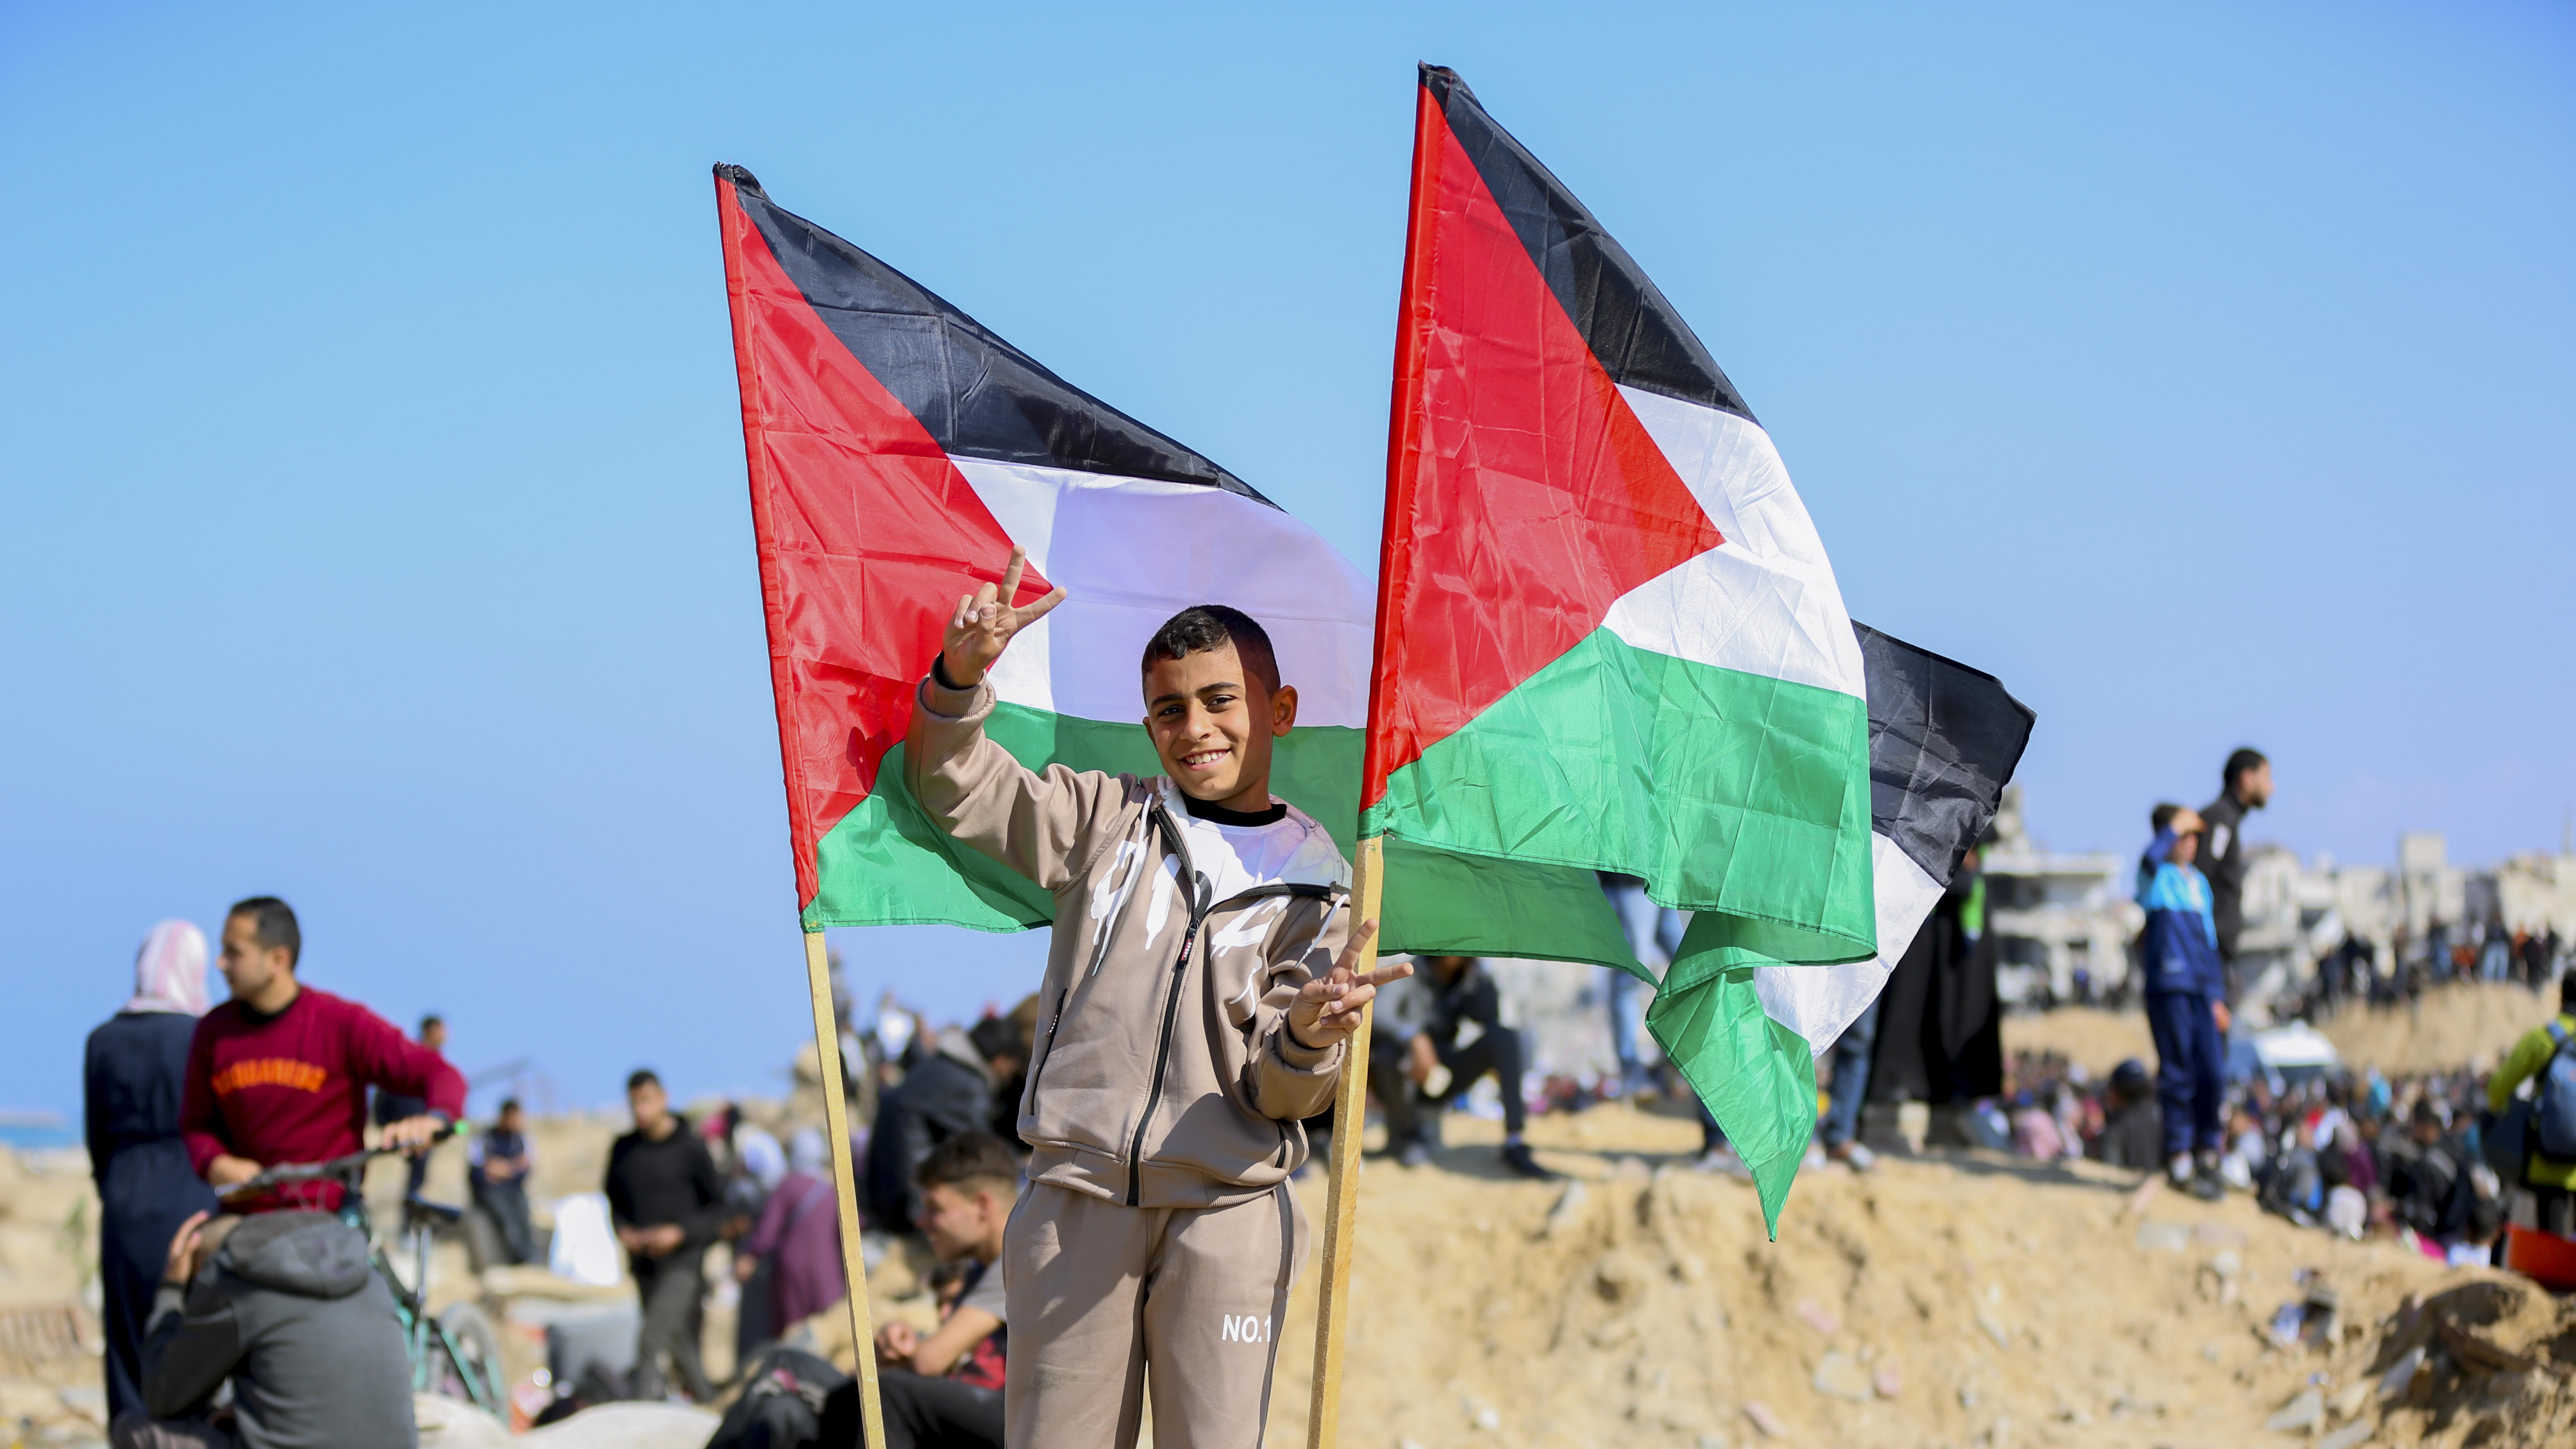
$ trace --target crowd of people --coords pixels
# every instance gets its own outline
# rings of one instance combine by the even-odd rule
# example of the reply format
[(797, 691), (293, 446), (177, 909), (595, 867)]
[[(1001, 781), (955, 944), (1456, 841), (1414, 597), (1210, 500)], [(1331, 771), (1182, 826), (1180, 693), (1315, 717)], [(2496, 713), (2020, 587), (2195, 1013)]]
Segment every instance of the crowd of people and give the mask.
[[(2454, 1262), (2487, 1262), (2508, 1220), (2576, 1237), (2569, 1206), (2576, 1167), (2550, 1161), (2526, 1128), (2512, 1128), (2509, 1142), (2497, 1137), (2516, 1102), (2537, 1103), (2538, 1091), (2525, 1091), (2557, 1049), (2547, 1027), (2576, 1034), (2576, 974), (2534, 995), (2542, 1025), (2494, 1069), (2392, 1075), (2367, 1069), (2255, 1070), (2225, 1085), (2214, 1179), (2221, 1190), (2253, 1194), (2263, 1208), (2297, 1223), (2355, 1238), (2390, 1236)], [(1973, 1103), (1963, 1122), (1970, 1144), (2041, 1161), (2082, 1158), (2153, 1175), (2168, 1161), (2154, 1075), (2144, 1061), (2130, 1058), (2102, 1077), (2054, 1052), (2021, 1052), (2007, 1066), (2004, 1093)], [(2539, 1009), (2554, 998), (2554, 1016)]]
[[(1253, 1425), (1305, 1219), (1286, 1187), (1329, 1131), (1339, 1046), (1359, 1004), (1385, 993), (1364, 1071), (1392, 1159), (1418, 1168), (1440, 1148), (1442, 1117), (1486, 1081), (1500, 1107), (1504, 1173), (1545, 1179), (1524, 1129), (1550, 1102), (1502, 986), (1482, 961), (1456, 955), (1356, 969), (1370, 926), (1342, 922), (1342, 865), (1311, 821), (1251, 795), (1106, 804), (1005, 798), (1040, 788), (976, 733), (968, 668), (945, 657), (921, 691), (917, 795), (996, 858), (1011, 859), (1027, 812), (1091, 810), (1170, 854), (1173, 880), (1210, 861), (1234, 896), (1201, 879), (1185, 925), (1216, 949), (1258, 942), (1261, 930), (1216, 931), (1222, 910), (1251, 902), (1292, 944), (1230, 961), (1222, 978), (1274, 985), (1223, 997), (1211, 964), (1202, 1010), (1181, 1010), (1181, 973), (1125, 972), (1134, 1000), (1079, 1015), (1074, 990), (1116, 952), (1145, 953), (1159, 929), (1120, 908), (1145, 874), (1093, 856), (1096, 939), (1059, 935), (1046, 986), (1012, 1010), (936, 1031), (887, 997), (866, 1020), (835, 981), (863, 1248), (873, 1258), (911, 1240), (940, 1296), (937, 1325), (886, 1324), (872, 1344), (889, 1444), (999, 1445), (1042, 1409), (1009, 1395), (1013, 1317), (1052, 1385), (1091, 1384), (1074, 1408), (1127, 1423), (1138, 1411), (1146, 1361), (1188, 1374), (1205, 1423)], [(2383, 1233), (2461, 1262), (2487, 1257), (2509, 1217), (2576, 1235), (2576, 973), (2560, 977), (2555, 936), (2427, 940), (2417, 992), (2470, 976), (2557, 985), (2561, 1007), (2487, 1075), (2227, 1069), (2245, 815), (2269, 799), (2269, 763), (2239, 750), (2209, 807), (2157, 806), (2138, 866), (2140, 987), (2159, 1062), (2127, 1061), (2102, 1079), (2051, 1055), (2003, 1060), (1983, 880), (1971, 849), (1874, 1003), (1819, 1063), (1826, 1092), (1810, 1162), (1872, 1167), (1859, 1130), (1866, 1104), (1916, 1100), (1946, 1107), (1958, 1141), (2039, 1159), (2093, 1157), (2206, 1197), (2245, 1191), (2288, 1219), (2357, 1237)], [(370, 1141), (410, 1153), (405, 1205), (425, 1212), (422, 1152), (462, 1124), (466, 1093), (434, 1015), (409, 1038), (362, 1006), (300, 981), (301, 930), (285, 902), (260, 896), (227, 913), (219, 962), (232, 999), (208, 1003), (206, 941), (182, 921), (158, 926), (137, 955), (135, 996), (89, 1042), (87, 1134), (99, 1191), (107, 1381), (116, 1449), (252, 1449), (297, 1442), (409, 1443), (412, 1366), (357, 1203), (330, 1179), (277, 1184), (266, 1168), (341, 1158)], [(605, 1218), (641, 1309), (632, 1371), (559, 1386), (554, 1415), (609, 1397), (712, 1399), (738, 1385), (716, 1447), (856, 1442), (857, 1389), (807, 1334), (849, 1288), (832, 1144), (812, 1125), (775, 1137), (730, 1105), (691, 1121), (651, 1070), (636, 1070), (600, 1186)], [(537, 1159), (523, 1110), (509, 1100), (465, 1144), (481, 1257), (522, 1264), (540, 1255), (527, 1183)], [(1257, 624), (1191, 610), (1148, 653), (1147, 683), (1218, 719), (1268, 663)], [(1671, 959), (1685, 923), (1626, 877), (1604, 876), (1605, 903), (1649, 967)], [(710, 1251), (723, 1244), (738, 1300), (734, 1385), (714, 1383), (701, 1356)], [(1665, 1091), (1638, 1027), (1639, 990), (1613, 988), (1605, 1001), (1619, 1064), (1598, 1095)], [(2310, 1005), (2323, 1009), (2401, 977), (2342, 951)], [(1179, 762), (1223, 754), (1202, 748), (1213, 725), (1193, 714), (1157, 747)], [(1735, 1167), (1718, 1124), (1700, 1106), (1704, 1167)], [(1164, 1040), (1146, 1076), (1136, 1024), (1160, 1019)], [(1127, 1116), (1138, 1097), (1170, 1114), (1159, 1138)], [(1192, 1303), (1227, 1304), (1221, 1338), (1183, 1311)], [(1041, 853), (1017, 865), (1043, 881), (1057, 866)]]
[(2311, 1065), (2275, 1069), (2257, 1059), (2232, 1071), (2229, 1053), (2242, 910), (2244, 817), (2270, 800), (2271, 766), (2259, 752), (2240, 748), (2223, 766), (2221, 797), (2199, 811), (2166, 802), (2150, 812), (2153, 838), (2138, 858), (2136, 896), (2145, 918), (2133, 974), (2157, 1053), (2155, 1069), (2133, 1058), (2099, 1081), (2059, 1056), (2016, 1056), (1994, 1095), (1973, 1098), (1961, 1120), (1969, 1143), (2037, 1158), (2089, 1156), (2125, 1168), (2164, 1173), (2175, 1187), (2212, 1200), (2231, 1190), (2254, 1193), (2268, 1211), (2357, 1238), (2374, 1233), (2403, 1237), (2432, 1255), (2477, 1262), (2494, 1255), (2508, 1218), (2565, 1237), (2576, 1229), (2576, 974), (2566, 974), (2555, 930), (2510, 932), (2496, 920), (2456, 944), (2436, 920), (2416, 950), (2401, 931), (2383, 971), (2370, 945), (2350, 938), (2320, 960), (2310, 982), (2283, 1004), (2291, 1014), (2319, 1017), (2357, 999), (2386, 1007), (2460, 980), (2517, 981), (2560, 1004), (2495, 1069), (2397, 1077)]

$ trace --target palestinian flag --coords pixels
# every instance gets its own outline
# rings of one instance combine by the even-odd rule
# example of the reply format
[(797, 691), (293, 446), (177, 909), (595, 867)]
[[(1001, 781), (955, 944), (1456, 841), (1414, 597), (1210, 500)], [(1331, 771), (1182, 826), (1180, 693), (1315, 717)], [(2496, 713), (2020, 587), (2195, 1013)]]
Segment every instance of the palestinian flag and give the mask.
[(1145, 640), (1172, 614), (1195, 603), (1231, 604), (1265, 624), (1284, 678), (1300, 689), (1300, 724), (1277, 748), (1273, 788), (1353, 848), (1370, 642), (1365, 582), (1332, 547), (1227, 470), (1070, 385), (945, 301), (869, 254), (772, 203), (748, 171), (720, 165), (715, 177), (799, 900), (806, 927), (936, 922), (1003, 931), (1049, 923), (1051, 897), (934, 828), (905, 790), (899, 760), (916, 686), (936, 651), (946, 613), (979, 581), (997, 582), (1015, 543), (1028, 551), (1019, 604), (1063, 584), (1069, 599), (1017, 640), (991, 673), (1000, 700), (987, 731), (1028, 766), (1160, 772), (1142, 722), (1139, 664)]
[[(1814, 1058), (1875, 995), (1881, 943), (1900, 953), (1983, 820), (1974, 809), (1943, 817), (1949, 837), (1909, 842), (1877, 828), (1935, 814), (1906, 793), (1874, 800), (1875, 675), (1816, 532), (1771, 441), (1706, 349), (1643, 272), (1562, 183), (1495, 123), (1452, 71), (1421, 70), (1361, 833), (1385, 836), (1387, 949), (1584, 959), (1656, 977), (1629, 949), (1596, 883), (1596, 869), (1642, 877), (1655, 901), (1696, 912), (1680, 958), (1664, 974), (1649, 1024), (1751, 1166), (1772, 1223), (1813, 1127)], [(1919, 741), (1918, 758), (1947, 758), (1949, 743)], [(2023, 730), (2028, 715), (1993, 688)]]
[(1813, 1064), (1878, 997), (1921, 926), (1994, 816), (2036, 718), (1989, 675), (1854, 622), (1863, 657), (1869, 713), (1869, 764), (1874, 913), (1880, 952), (1869, 961), (1822, 966), (1742, 965), (1717, 956), (1695, 920), (1648, 1016), (1652, 1031), (1710, 1105), (1755, 1179), (1772, 1225), (1812, 1135), (1816, 1098)]

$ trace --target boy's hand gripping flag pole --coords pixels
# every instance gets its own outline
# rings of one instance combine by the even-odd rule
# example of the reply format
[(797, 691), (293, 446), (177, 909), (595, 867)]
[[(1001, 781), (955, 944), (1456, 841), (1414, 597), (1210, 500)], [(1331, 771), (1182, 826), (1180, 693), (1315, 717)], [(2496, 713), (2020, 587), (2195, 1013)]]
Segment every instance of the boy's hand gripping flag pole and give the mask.
[[(1361, 1007), (1359, 1022), (1345, 1042), (1342, 1071), (1336, 1094), (1323, 1254), (1323, 1276), (1319, 1286), (1317, 1334), (1310, 1404), (1308, 1444), (1314, 1449), (1327, 1449), (1336, 1442), (1344, 1330), (1348, 1319), (1351, 1248), (1355, 1232), (1374, 1003)], [(1380, 840), (1372, 837), (1360, 840), (1354, 863), (1352, 920), (1362, 922), (1381, 920), (1383, 861)], [(1364, 980), (1374, 971), (1379, 953), (1374, 935), (1363, 946), (1352, 970)]]
[[(1308, 1432), (1309, 1449), (1333, 1449), (1338, 1435), (1338, 1413), (1367, 1098), (1368, 1065), (1374, 1022), (1374, 1003), (1369, 1005), (1347, 1043), (1336, 1099)], [(1384, 582), (1400, 525), (1398, 480), (1418, 428), (1406, 379), (1420, 374), (1423, 347), (1417, 328), (1398, 326), (1388, 445), (1388, 484), (1382, 520), (1381, 577), (1376, 626), (1372, 638), (1370, 709), (1360, 778), (1363, 802), (1372, 783), (1385, 778), (1380, 745), (1393, 704), (1384, 659), (1390, 601)], [(1354, 861), (1353, 920), (1382, 923), (1355, 969), (1363, 977), (1373, 970), (1384, 941), (1384, 840), (1364, 819)], [(1426, 95), (1418, 95), (1416, 140), (1411, 182), (1402, 291), (1408, 309), (1414, 296), (1428, 225), (1424, 202), (1425, 128), (1437, 124), (1437, 113)]]

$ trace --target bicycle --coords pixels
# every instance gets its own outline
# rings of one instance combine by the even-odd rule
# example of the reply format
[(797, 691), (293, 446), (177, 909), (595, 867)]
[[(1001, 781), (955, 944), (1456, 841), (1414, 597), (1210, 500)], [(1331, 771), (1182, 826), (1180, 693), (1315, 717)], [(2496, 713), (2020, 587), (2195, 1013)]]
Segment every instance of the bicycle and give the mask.
[[(405, 1232), (413, 1258), (414, 1286), (406, 1287), (365, 1206), (360, 1188), (366, 1166), (376, 1158), (397, 1155), (401, 1149), (378, 1147), (317, 1163), (271, 1165), (248, 1180), (216, 1190), (217, 1199), (229, 1201), (306, 1183), (338, 1182), (344, 1190), (337, 1216), (366, 1238), (372, 1270), (387, 1285), (405, 1335), (415, 1390), (463, 1400), (507, 1423), (499, 1337), (478, 1305), (459, 1301), (434, 1317), (425, 1311), (430, 1285), (430, 1252), (434, 1223), (452, 1225), (463, 1219), (464, 1209), (414, 1196), (405, 1201)], [(431, 1144), (454, 1134), (452, 1127)]]

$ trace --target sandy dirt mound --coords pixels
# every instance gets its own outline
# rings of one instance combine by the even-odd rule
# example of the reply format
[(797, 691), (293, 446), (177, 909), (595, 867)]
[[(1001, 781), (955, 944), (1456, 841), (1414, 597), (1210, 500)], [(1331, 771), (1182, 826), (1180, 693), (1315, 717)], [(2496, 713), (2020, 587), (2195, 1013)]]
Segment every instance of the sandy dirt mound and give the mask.
[(2546, 1021), (2555, 1008), (2555, 994), (2539, 996), (2517, 985), (2480, 984), (2449, 987), (2420, 999), (2414, 1006), (2381, 1010), (2349, 1009), (2319, 1027), (2350, 1063), (2375, 1065), (2392, 1074), (2455, 1070), (2464, 1065), (2483, 1071), (2492, 1067), (2528, 1032)]
[(0, 1147), (0, 1444), (83, 1443), (104, 1439), (104, 1402), (96, 1309), (82, 1294), (95, 1266), (97, 1207), (83, 1151), (59, 1150), (20, 1154)]
[[(1462, 1145), (1431, 1170), (1370, 1163), (1365, 1177), (1344, 1442), (1366, 1446), (1716, 1444), (2282, 1444), (2264, 1425), (2282, 1414), (2353, 1443), (2540, 1442), (2575, 1423), (2576, 1311), (2501, 1274), (2450, 1270), (2387, 1245), (2349, 1244), (2260, 1215), (2243, 1197), (2212, 1206), (2134, 1188), (2125, 1175), (1978, 1156), (1884, 1163), (1874, 1174), (1807, 1174), (1794, 1190), (1777, 1244), (1766, 1243), (1751, 1187), (1679, 1167), (1696, 1129), (1617, 1108), (1532, 1124), (1544, 1161), (1578, 1176), (1576, 1188), (1479, 1179), (1491, 1150)], [(2460, 1331), (2497, 1350), (2484, 1364), (2446, 1347), (2384, 1408), (2376, 1383), (2416, 1338), (2444, 1344), (2410, 1304), (2466, 1288), (2483, 1295)], [(1303, 1442), (1313, 1305), (1311, 1272), (1284, 1331), (1272, 1442)], [(2314, 1299), (2335, 1306), (2310, 1343), (2278, 1346), (2269, 1329), (2280, 1308)], [(1308, 1212), (1321, 1217), (1322, 1183), (1308, 1183)]]
[[(2438, 989), (2413, 1005), (2381, 1010), (2354, 1005), (2319, 1026), (2354, 1067), (2374, 1065), (2392, 1075), (2491, 1067), (2521, 1036), (2545, 1020), (2555, 1001), (2511, 985), (2467, 984)], [(2041, 1013), (2005, 1017), (2002, 1029), (2006, 1053), (2055, 1051), (2102, 1074), (2124, 1058), (2137, 1057), (2152, 1065), (2156, 1056), (2143, 1013), (2069, 1007)]]
[[(1874, 1174), (1809, 1173), (1794, 1190), (1777, 1244), (1766, 1242), (1750, 1186), (1688, 1168), (1698, 1135), (1689, 1120), (1608, 1107), (1533, 1122), (1533, 1144), (1571, 1183), (1525, 1183), (1495, 1172), (1493, 1124), (1453, 1116), (1448, 1150), (1423, 1170), (1372, 1159), (1365, 1170), (1342, 1442), (1359, 1449), (1465, 1449), (1469, 1446), (2030, 1445), (2436, 1445), (2576, 1443), (2576, 1308), (2486, 1269), (2454, 1271), (2385, 1243), (2352, 1244), (2260, 1215), (2244, 1197), (2206, 1206), (2093, 1168), (1964, 1155), (1885, 1163)], [(1, 1309), (33, 1317), (77, 1303), (80, 1261), (66, 1232), (87, 1205), (85, 1174), (0, 1156)], [(92, 1341), (0, 1361), (0, 1405), (31, 1442), (93, 1443), (97, 1352)], [(1280, 1340), (1271, 1443), (1304, 1441), (1317, 1265), (1311, 1257)], [(873, 1286), (882, 1315), (925, 1313), (898, 1254)], [(1321, 1173), (1299, 1184), (1311, 1219), (1325, 1211)]]
[(2022, 1052), (2044, 1053), (2053, 1051), (2104, 1076), (2122, 1060), (2134, 1057), (2153, 1065), (2156, 1056), (2143, 1012), (2115, 1012), (2083, 1007), (2065, 1007), (2042, 1013), (2005, 1016), (2001, 1027), (2006, 1058)]
[[(1686, 1167), (1698, 1134), (1689, 1122), (1614, 1107), (1533, 1122), (1531, 1139), (1571, 1185), (1507, 1181), (1493, 1170), (1493, 1126), (1451, 1118), (1452, 1148), (1426, 1169), (1366, 1165), (1341, 1442), (1357, 1449), (1469, 1449), (1473, 1446), (1731, 1446), (2286, 1445), (2289, 1432), (2335, 1445), (2536, 1444), (2576, 1431), (2576, 1309), (2499, 1273), (2450, 1269), (2387, 1244), (2352, 1244), (2263, 1216), (2243, 1197), (2208, 1206), (2084, 1164), (2051, 1167), (1985, 1154), (1885, 1163), (1873, 1174), (1810, 1173), (1795, 1188), (1777, 1244), (1766, 1241), (1751, 1187)], [(1311, 1258), (1283, 1326), (1269, 1442), (1305, 1442), (1317, 1263)], [(908, 1265), (890, 1259), (873, 1283), (878, 1316), (929, 1320)], [(1322, 1219), (1325, 1184), (1313, 1172), (1300, 1186), (1310, 1219)], [(825, 1320), (817, 1328), (846, 1361), (846, 1331)], [(2296, 1324), (2285, 1341), (2272, 1328), (2285, 1306)]]

